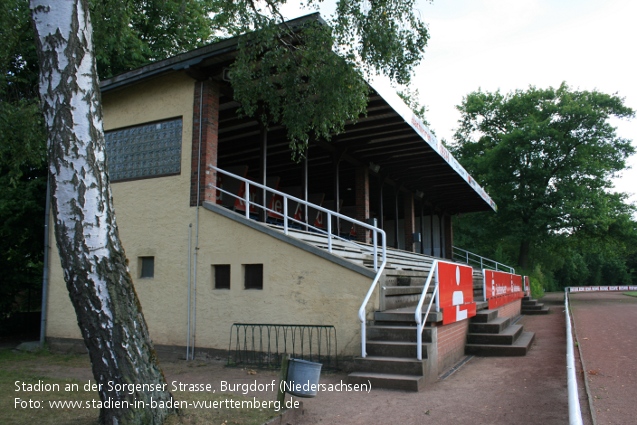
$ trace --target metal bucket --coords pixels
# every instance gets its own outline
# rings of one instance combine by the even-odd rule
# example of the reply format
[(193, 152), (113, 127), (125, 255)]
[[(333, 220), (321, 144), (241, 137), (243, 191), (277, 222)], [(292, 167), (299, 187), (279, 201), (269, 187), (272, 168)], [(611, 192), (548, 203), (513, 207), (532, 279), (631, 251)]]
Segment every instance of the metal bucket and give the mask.
[(322, 364), (307, 361), (299, 359), (289, 359), (287, 379), (286, 385), (288, 393), (294, 396), (308, 398), (315, 397), (317, 393), (320, 375)]

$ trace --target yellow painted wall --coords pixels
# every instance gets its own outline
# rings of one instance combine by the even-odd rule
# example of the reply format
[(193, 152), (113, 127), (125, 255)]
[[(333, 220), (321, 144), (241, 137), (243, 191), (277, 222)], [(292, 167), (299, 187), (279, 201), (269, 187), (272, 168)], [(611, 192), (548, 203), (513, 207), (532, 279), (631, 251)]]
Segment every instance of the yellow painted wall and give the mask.
[[(231, 323), (240, 322), (335, 325), (337, 331), (339, 354), (358, 354), (360, 350), (360, 325), (356, 313), (372, 280), (349, 270), (201, 207), (199, 213), (199, 246), (197, 262), (197, 314), (196, 343), (198, 347), (227, 349)], [(194, 81), (184, 74), (171, 74), (131, 87), (105, 93), (103, 99), (105, 131), (179, 116), (183, 117), (181, 175), (114, 183), (112, 187), (117, 221), (135, 285), (153, 341), (157, 344), (185, 346), (187, 337), (188, 243), (190, 235), (192, 255), (190, 261), (194, 262), (197, 216), (197, 209), (189, 206)], [(64, 283), (57, 250), (53, 248), (51, 258), (51, 280), (47, 337), (81, 338)], [(260, 263), (264, 265), (264, 290), (244, 290), (242, 265)], [(217, 290), (213, 288), (212, 264), (231, 264), (231, 290)], [(153, 278), (139, 278), (138, 258), (142, 256), (155, 256), (155, 274)], [(375, 295), (370, 310), (379, 304)]]
[[(315, 255), (207, 210), (203, 210), (200, 226), (200, 250), (199, 260), (202, 279), (198, 282), (197, 323), (198, 342), (215, 339), (219, 334), (228, 345), (230, 327), (233, 322), (289, 324), (335, 325), (337, 334), (339, 352), (345, 354), (360, 354), (360, 323), (357, 317), (359, 307), (371, 283), (371, 279), (337, 265)], [(242, 265), (247, 263), (263, 264), (264, 290), (244, 290)], [(231, 290), (214, 289), (212, 264), (231, 264)], [(369, 307), (375, 310), (378, 306), (376, 295)]]

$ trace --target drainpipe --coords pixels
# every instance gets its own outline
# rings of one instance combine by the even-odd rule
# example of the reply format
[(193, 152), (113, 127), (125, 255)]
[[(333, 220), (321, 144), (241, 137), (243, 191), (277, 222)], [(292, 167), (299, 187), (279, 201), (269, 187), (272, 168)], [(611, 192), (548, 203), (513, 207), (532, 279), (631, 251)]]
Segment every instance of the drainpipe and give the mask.
[(49, 245), (50, 241), (49, 234), (50, 208), (50, 174), (47, 172), (47, 184), (45, 206), (44, 242), (43, 274), (42, 289), (41, 325), (40, 326), (40, 347), (43, 348), (45, 343), (47, 319), (48, 311), (47, 312), (48, 300), (49, 272)]
[(189, 224), (188, 239), (188, 276), (187, 305), (187, 311), (188, 315), (187, 320), (187, 337), (186, 356), (186, 360), (189, 360), (190, 355), (191, 327), (190, 321), (191, 319), (191, 289), (192, 283), (191, 279), (192, 263), (192, 223)]
[(192, 323), (192, 339), (191, 360), (194, 360), (195, 356), (196, 334), (196, 315), (197, 293), (197, 271), (198, 261), (199, 239), (199, 227), (200, 201), (201, 175), (202, 138), (203, 116), (203, 94), (204, 82), (201, 81), (199, 111), (199, 132), (198, 136), (199, 142), (198, 151), (197, 174), (197, 187), (196, 210), (195, 241), (194, 261), (193, 270), (193, 294), (192, 314), (193, 318)]

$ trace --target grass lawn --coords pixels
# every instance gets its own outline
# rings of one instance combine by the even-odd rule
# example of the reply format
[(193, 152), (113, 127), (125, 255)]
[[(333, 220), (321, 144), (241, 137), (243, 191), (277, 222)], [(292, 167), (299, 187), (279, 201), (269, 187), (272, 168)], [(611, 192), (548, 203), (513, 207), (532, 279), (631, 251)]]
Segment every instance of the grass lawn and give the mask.
[[(31, 353), (16, 352), (8, 349), (0, 349), (0, 425), (44, 424), (92, 425), (98, 424), (99, 408), (52, 408), (49, 403), (59, 401), (79, 402), (84, 406), (100, 400), (96, 391), (85, 391), (84, 387), (88, 382), (87, 376), (94, 382), (90, 372), (90, 365), (87, 355), (64, 355), (52, 354), (46, 351)], [(272, 409), (238, 408), (211, 408), (189, 408), (181, 409), (181, 415), (170, 417), (166, 424), (171, 425), (186, 424), (190, 425), (209, 424), (262, 424), (279, 413)], [(210, 406), (213, 401), (231, 398), (235, 401), (253, 401), (253, 398), (235, 394), (180, 392), (177, 400), (181, 402), (206, 402)], [(16, 388), (16, 380), (20, 389)]]
[(622, 294), (630, 296), (637, 297), (637, 291), (632, 291), (630, 292), (625, 292)]

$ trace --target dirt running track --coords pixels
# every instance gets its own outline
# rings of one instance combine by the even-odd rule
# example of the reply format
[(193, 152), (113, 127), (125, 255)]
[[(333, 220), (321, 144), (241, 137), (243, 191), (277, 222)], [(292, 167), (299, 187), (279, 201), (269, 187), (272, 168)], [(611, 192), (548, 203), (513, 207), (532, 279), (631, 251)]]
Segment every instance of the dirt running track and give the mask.
[[(298, 425), (334, 424), (387, 425), (391, 424), (482, 425), (568, 425), (568, 403), (567, 399), (565, 329), (563, 293), (548, 294), (542, 301), (550, 308), (550, 314), (543, 316), (523, 316), (520, 322), (528, 330), (536, 333), (536, 340), (526, 357), (473, 357), (452, 375), (431, 385), (419, 393), (374, 389), (369, 393), (353, 393), (321, 392), (313, 399), (303, 399), (304, 415), (299, 418)], [(211, 362), (195, 369), (168, 364), (165, 369), (168, 380), (177, 378), (183, 382), (213, 382), (223, 378), (234, 383), (249, 383), (255, 381), (268, 383), (277, 378), (277, 373), (259, 370), (256, 375), (248, 375), (245, 370), (222, 367), (222, 363)], [(322, 373), (320, 383), (337, 383), (348, 378), (344, 373)], [(273, 393), (252, 393), (248, 396), (255, 396), (265, 399), (273, 399)], [(583, 383), (580, 403), (587, 408)], [(591, 425), (590, 418), (584, 417), (584, 424)]]
[[(621, 425), (637, 423), (636, 405), (637, 391), (637, 298), (624, 295), (620, 293), (572, 293), (570, 297), (577, 340), (581, 351), (593, 409), (597, 425)], [(589, 406), (584, 404), (582, 408)]]
[[(314, 399), (304, 401), (305, 413), (300, 424), (453, 424), (492, 425), (527, 424), (568, 424), (568, 404), (567, 400), (565, 330), (563, 294), (550, 294), (542, 300), (551, 310), (548, 316), (524, 316), (521, 322), (527, 330), (536, 332), (536, 339), (527, 357), (505, 357), (473, 358), (448, 378), (428, 386), (423, 392), (415, 393), (374, 389), (369, 393), (321, 393)], [(337, 382), (345, 377), (341, 375), (323, 375), (320, 382)], [(582, 392), (582, 403), (586, 402), (586, 395)]]

